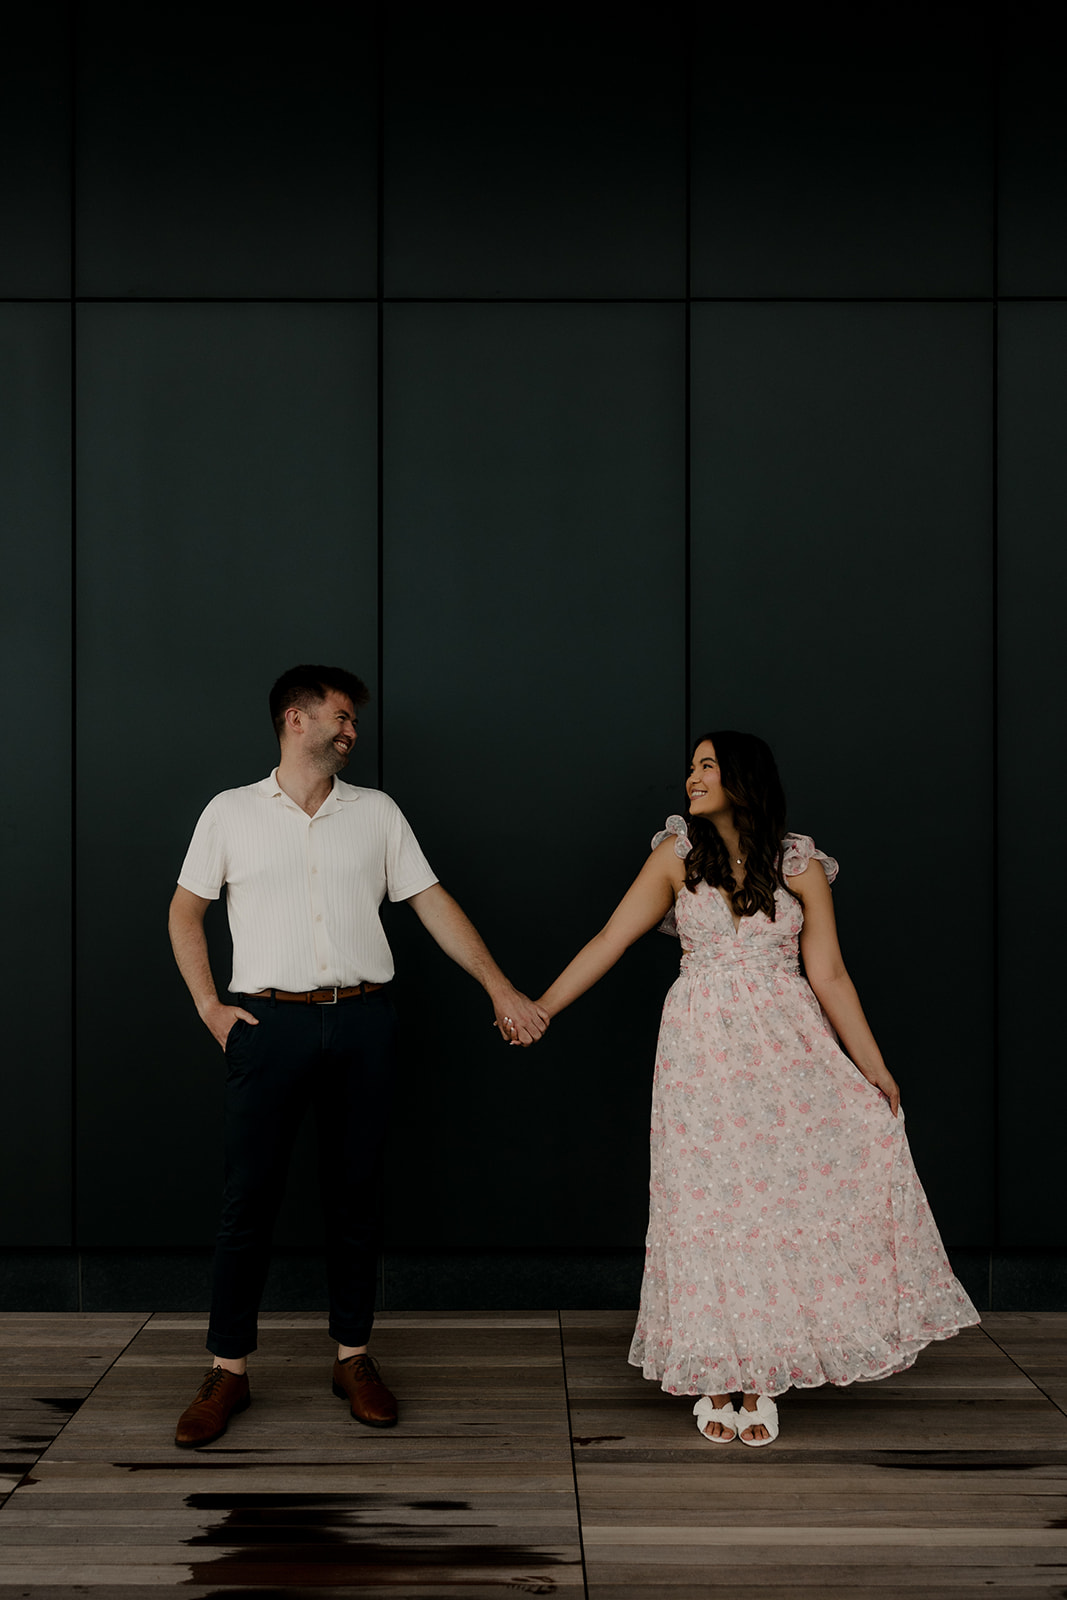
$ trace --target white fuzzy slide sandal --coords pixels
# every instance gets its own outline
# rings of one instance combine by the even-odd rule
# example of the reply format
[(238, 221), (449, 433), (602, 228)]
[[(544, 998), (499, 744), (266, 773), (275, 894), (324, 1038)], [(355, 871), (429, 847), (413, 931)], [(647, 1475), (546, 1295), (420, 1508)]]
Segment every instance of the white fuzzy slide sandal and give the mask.
[[(779, 1431), (778, 1409), (773, 1399), (766, 1395), (760, 1395), (755, 1410), (743, 1409), (738, 1412), (737, 1435), (742, 1444), (752, 1447), (760, 1447), (770, 1444), (778, 1437)], [(769, 1437), (748, 1439), (743, 1438), (743, 1430), (756, 1424), (762, 1424), (766, 1429)]]
[[(704, 1396), (697, 1401), (693, 1408), (693, 1413), (697, 1419), (697, 1427), (702, 1436), (712, 1443), (719, 1444), (732, 1443), (737, 1436), (738, 1424), (737, 1415), (730, 1401), (723, 1408), (716, 1408), (710, 1396)], [(706, 1425), (713, 1422), (718, 1422), (724, 1427), (734, 1429), (728, 1438), (721, 1435), (710, 1435), (705, 1432)]]

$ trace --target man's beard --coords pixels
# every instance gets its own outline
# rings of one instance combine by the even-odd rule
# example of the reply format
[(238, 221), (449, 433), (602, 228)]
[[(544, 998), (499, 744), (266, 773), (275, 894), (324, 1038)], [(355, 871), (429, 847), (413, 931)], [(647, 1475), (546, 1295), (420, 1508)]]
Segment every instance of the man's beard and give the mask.
[(333, 776), (347, 765), (351, 754), (351, 750), (342, 753), (330, 739), (324, 743), (315, 753), (315, 764), (326, 774)]

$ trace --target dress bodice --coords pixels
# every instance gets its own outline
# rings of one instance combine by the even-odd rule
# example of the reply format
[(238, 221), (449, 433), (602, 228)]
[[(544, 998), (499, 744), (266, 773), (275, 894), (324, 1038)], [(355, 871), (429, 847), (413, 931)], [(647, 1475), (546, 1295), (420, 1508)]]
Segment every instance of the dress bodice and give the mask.
[(718, 889), (701, 882), (693, 892), (684, 887), (679, 891), (675, 906), (675, 927), (682, 946), (682, 970), (720, 964), (741, 966), (747, 969), (778, 970), (793, 974), (798, 970), (798, 942), (803, 923), (803, 909), (800, 902), (780, 887), (775, 894), (776, 918), (772, 921), (763, 910), (742, 918), (735, 930), (731, 907)]
[[(763, 911), (742, 918), (735, 929), (732, 909), (718, 889), (702, 882), (693, 891), (683, 887), (677, 894), (675, 905), (660, 927), (662, 932), (679, 937), (682, 947), (682, 970), (720, 964), (795, 974), (798, 970), (799, 937), (803, 926), (803, 907), (797, 898), (781, 887), (775, 891), (776, 916), (773, 920)], [(782, 873), (789, 878), (804, 873), (812, 859), (820, 861), (831, 885), (838, 874), (838, 862), (817, 848), (810, 836), (788, 833), (782, 838)], [(673, 835), (675, 853), (684, 860), (691, 848), (685, 818), (673, 814), (652, 841), (653, 850)]]

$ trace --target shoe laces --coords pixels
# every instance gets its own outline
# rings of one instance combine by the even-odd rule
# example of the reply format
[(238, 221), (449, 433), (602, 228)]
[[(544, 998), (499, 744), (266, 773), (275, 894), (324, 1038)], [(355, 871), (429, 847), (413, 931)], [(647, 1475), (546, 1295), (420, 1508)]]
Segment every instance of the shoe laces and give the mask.
[(216, 1391), (227, 1376), (235, 1376), (220, 1366), (214, 1366), (206, 1373), (197, 1398), (204, 1400), (213, 1398)]
[(353, 1371), (359, 1375), (377, 1382), (381, 1382), (379, 1365), (376, 1359), (371, 1355), (364, 1353), (347, 1358), (340, 1364), (345, 1365), (350, 1365)]

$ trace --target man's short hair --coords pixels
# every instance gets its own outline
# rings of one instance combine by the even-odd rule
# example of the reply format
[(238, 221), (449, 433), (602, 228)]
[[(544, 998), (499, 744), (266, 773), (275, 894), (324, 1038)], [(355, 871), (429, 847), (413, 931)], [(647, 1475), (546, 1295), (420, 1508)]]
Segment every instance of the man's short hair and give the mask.
[(269, 697), (270, 712), (276, 733), (280, 741), (285, 722), (285, 711), (294, 705), (304, 710), (316, 703), (321, 703), (332, 689), (349, 697), (356, 708), (364, 706), (370, 698), (370, 691), (360, 678), (342, 668), (319, 665), (306, 664), (296, 666), (283, 673), (274, 684)]

